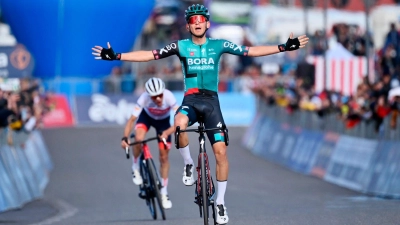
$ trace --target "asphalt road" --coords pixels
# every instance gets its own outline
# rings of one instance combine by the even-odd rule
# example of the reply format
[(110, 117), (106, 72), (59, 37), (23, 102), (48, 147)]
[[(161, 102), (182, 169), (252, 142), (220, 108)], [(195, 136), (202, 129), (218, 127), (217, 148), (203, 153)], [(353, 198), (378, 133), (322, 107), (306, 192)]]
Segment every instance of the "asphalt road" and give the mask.
[[(39, 225), (62, 224), (72, 225), (77, 224), (142, 224), (146, 225), (157, 224), (169, 225), (184, 224), (202, 224), (198, 208), (194, 203), (194, 187), (187, 187), (182, 184), (183, 161), (178, 151), (174, 147), (170, 153), (171, 166), (168, 191), (174, 207), (166, 211), (167, 217), (166, 221), (152, 219), (144, 201), (137, 197), (138, 189), (131, 181), (131, 161), (126, 159), (124, 151), (118, 147), (123, 128), (119, 127), (107, 128), (99, 127), (97, 128), (75, 128), (51, 129), (42, 131), (55, 167), (51, 174), (50, 182), (43, 198), (27, 204), (21, 209), (0, 213), (0, 224), (20, 224)], [(325, 182), (316, 178), (299, 174), (255, 156), (241, 146), (241, 138), (246, 129), (238, 127), (229, 129), (231, 143), (229, 147), (230, 173), (225, 201), (230, 219), (230, 224), (245, 225), (251, 224), (269, 225), (303, 225), (338, 224), (343, 225), (400, 224), (400, 201), (369, 197)], [(197, 137), (194, 133), (190, 134), (192, 158), (197, 157)], [(158, 167), (158, 157), (156, 143), (149, 144)], [(215, 163), (210, 146), (207, 145), (211, 161), (211, 168), (215, 172)]]

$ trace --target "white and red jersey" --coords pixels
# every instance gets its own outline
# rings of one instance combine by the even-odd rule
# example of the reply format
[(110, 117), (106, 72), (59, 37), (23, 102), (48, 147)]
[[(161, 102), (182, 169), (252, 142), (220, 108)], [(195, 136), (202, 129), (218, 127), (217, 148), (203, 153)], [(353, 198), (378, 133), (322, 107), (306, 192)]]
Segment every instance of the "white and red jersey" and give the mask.
[(161, 106), (160, 107), (156, 105), (147, 92), (145, 92), (139, 97), (135, 106), (132, 113), (133, 116), (138, 117), (143, 109), (145, 110), (148, 115), (152, 118), (156, 120), (166, 119), (169, 115), (170, 117), (170, 111), (173, 110), (175, 111), (178, 108), (176, 99), (172, 93), (172, 92), (166, 89), (165, 89), (163, 93), (163, 101)]

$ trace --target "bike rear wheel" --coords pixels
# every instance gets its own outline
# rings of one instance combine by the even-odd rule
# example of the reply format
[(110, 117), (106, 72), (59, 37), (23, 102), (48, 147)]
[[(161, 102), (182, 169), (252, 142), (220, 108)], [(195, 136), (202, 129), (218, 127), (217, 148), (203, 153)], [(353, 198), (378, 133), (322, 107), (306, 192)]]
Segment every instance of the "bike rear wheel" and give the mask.
[(201, 156), (201, 190), (203, 211), (203, 215), (204, 225), (208, 225), (209, 223), (209, 207), (208, 209), (209, 204), (207, 188), (207, 178), (205, 158), (205, 153), (202, 153)]
[(142, 164), (140, 168), (140, 172), (142, 176), (143, 180), (143, 187), (140, 188), (143, 188), (146, 195), (145, 199), (146, 203), (146, 204), (149, 208), (152, 217), (155, 221), (157, 219), (157, 215), (155, 202), (154, 197), (152, 193), (151, 183), (149, 174), (148, 169), (145, 165)]
[(162, 185), (159, 179), (157, 174), (155, 165), (153, 160), (151, 159), (147, 159), (148, 170), (151, 182), (151, 184), (153, 188), (154, 196), (156, 199), (159, 206), (159, 211), (160, 209), (161, 215), (163, 220), (166, 220), (165, 211), (164, 206), (163, 208), (161, 196), (160, 189)]

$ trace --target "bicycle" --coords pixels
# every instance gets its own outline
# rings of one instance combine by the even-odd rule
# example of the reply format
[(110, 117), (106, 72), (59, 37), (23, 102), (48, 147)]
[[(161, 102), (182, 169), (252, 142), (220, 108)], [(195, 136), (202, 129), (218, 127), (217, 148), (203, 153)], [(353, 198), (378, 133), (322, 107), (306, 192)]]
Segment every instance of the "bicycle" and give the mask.
[[(159, 175), (157, 171), (147, 142), (154, 140), (158, 140), (160, 137), (153, 137), (142, 141), (133, 142), (128, 145), (132, 146), (138, 144), (142, 144), (142, 152), (139, 158), (139, 162), (140, 174), (142, 176), (143, 182), (140, 186), (140, 190), (139, 197), (145, 200), (147, 205), (154, 220), (158, 219), (157, 218), (157, 212), (156, 208), (155, 199), (157, 200), (161, 214), (163, 220), (166, 220), (165, 211), (162, 205), (160, 190), (162, 187), (162, 183)], [(125, 149), (127, 159), (129, 159), (129, 146)], [(164, 145), (167, 145), (166, 141), (167, 140), (163, 139)], [(133, 138), (134, 134), (129, 137)]]
[[(210, 168), (205, 146), (205, 132), (215, 130), (220, 130), (223, 132), (225, 139), (225, 145), (228, 146), (229, 142), (228, 134), (225, 124), (220, 128), (213, 128), (205, 129), (204, 122), (201, 117), (199, 121), (198, 120), (199, 125), (197, 129), (192, 129), (180, 130), (179, 126), (176, 127), (175, 136), (175, 147), (179, 150), (179, 134), (183, 132), (194, 132), (199, 133), (199, 142), (200, 146), (198, 158), (198, 164), (196, 168), (197, 172), (197, 179), (195, 182), (195, 199), (194, 203), (198, 205), (200, 213), (200, 217), (203, 217), (204, 225), (208, 225), (209, 219), (209, 206), (211, 206), (213, 211), (213, 215), (214, 223), (216, 225), (214, 198), (215, 193), (215, 189), (211, 173), (210, 172)], [(202, 175), (205, 174), (205, 176)]]

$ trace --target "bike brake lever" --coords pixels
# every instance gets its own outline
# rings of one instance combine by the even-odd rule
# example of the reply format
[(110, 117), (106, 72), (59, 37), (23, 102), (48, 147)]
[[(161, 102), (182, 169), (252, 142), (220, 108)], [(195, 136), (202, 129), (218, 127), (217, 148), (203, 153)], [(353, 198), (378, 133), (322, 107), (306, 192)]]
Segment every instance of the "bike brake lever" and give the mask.
[(164, 146), (167, 150), (168, 146), (165, 138), (162, 138), (163, 144), (164, 142)]
[(126, 147), (125, 150), (127, 159), (129, 159), (130, 155), (129, 157), (129, 147)]

